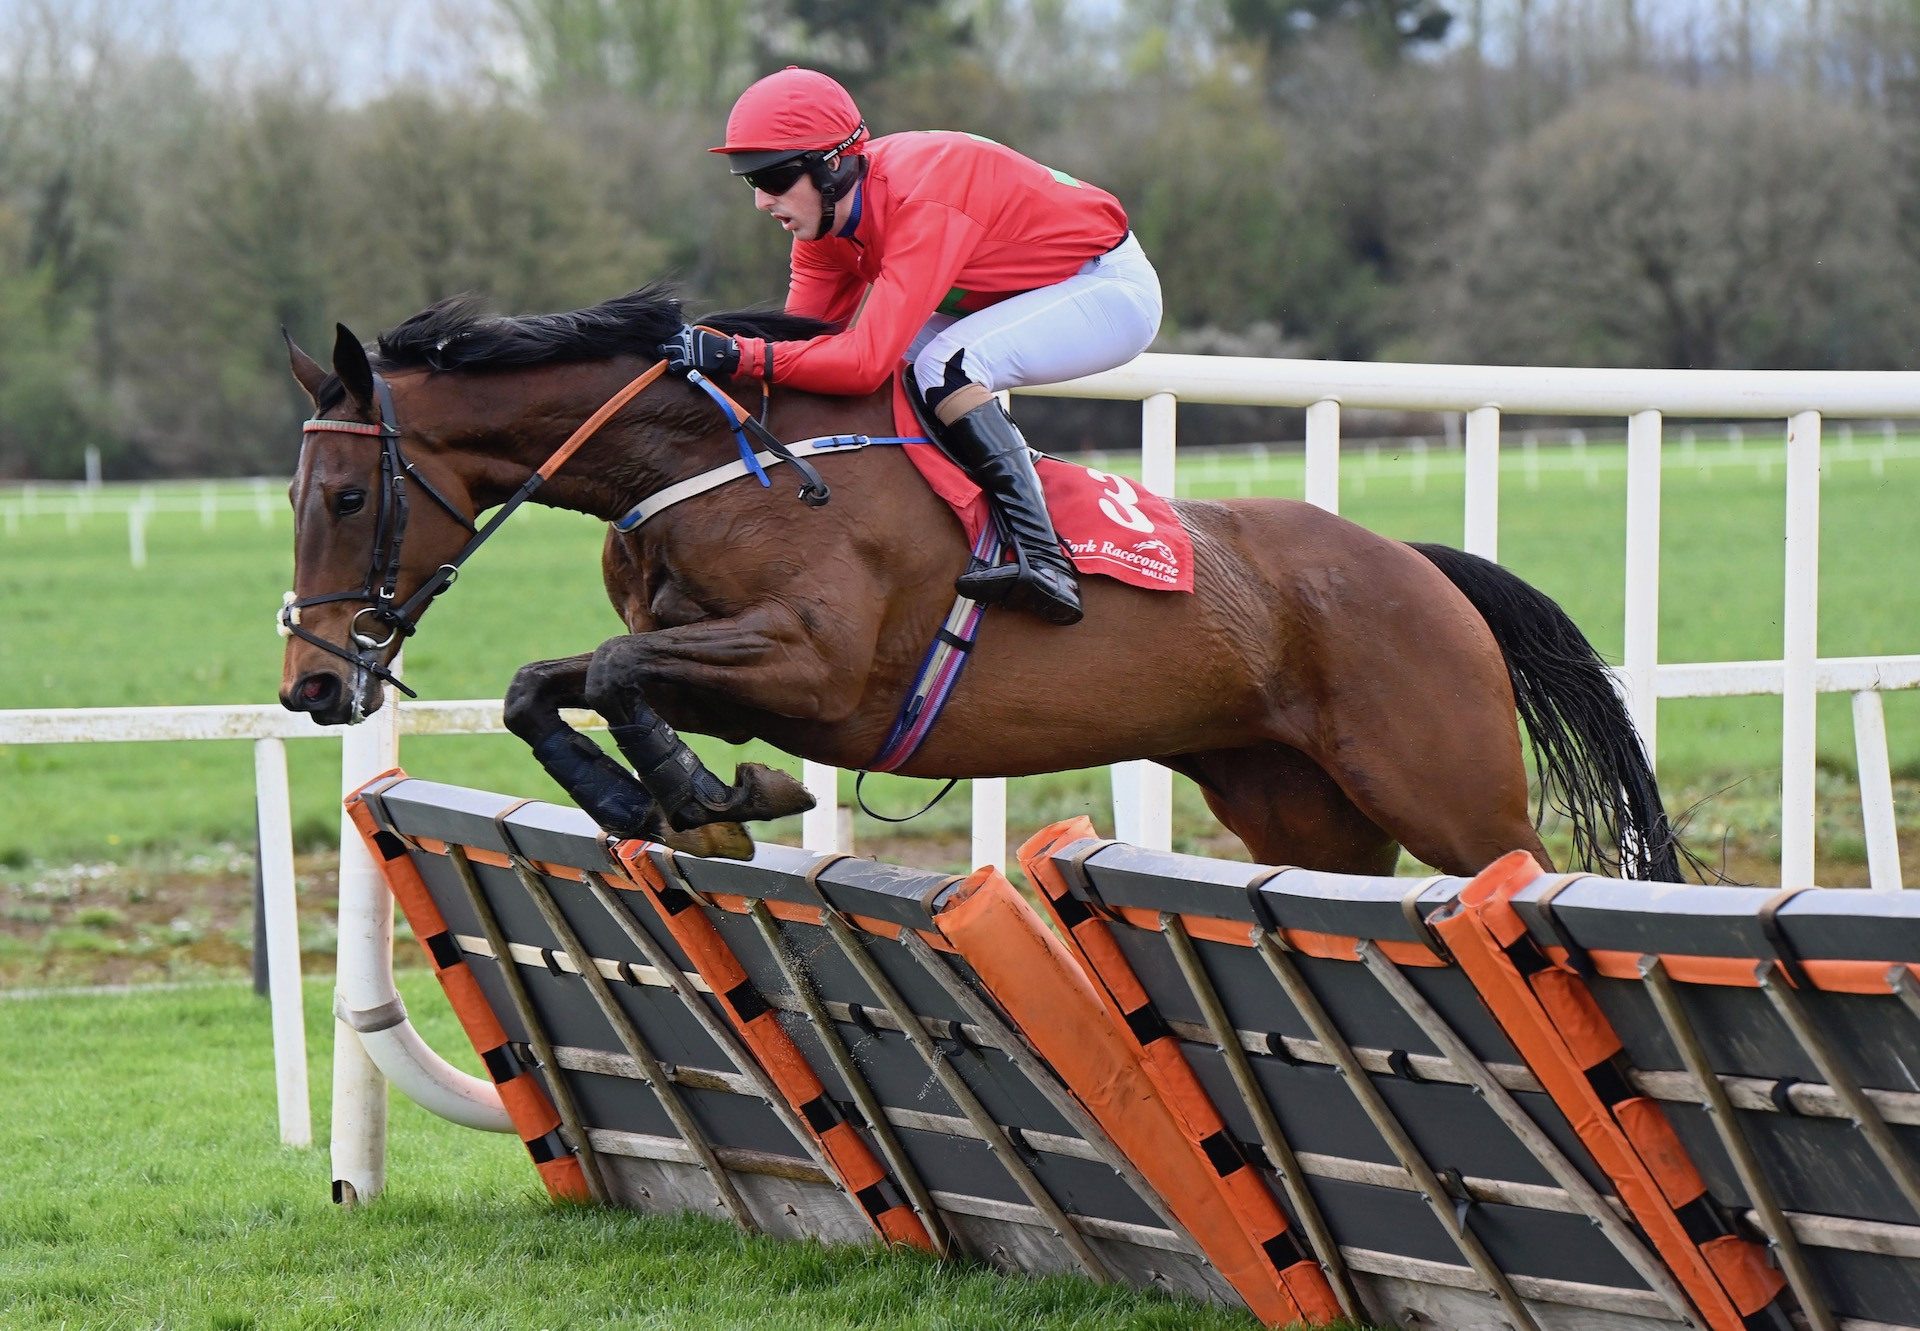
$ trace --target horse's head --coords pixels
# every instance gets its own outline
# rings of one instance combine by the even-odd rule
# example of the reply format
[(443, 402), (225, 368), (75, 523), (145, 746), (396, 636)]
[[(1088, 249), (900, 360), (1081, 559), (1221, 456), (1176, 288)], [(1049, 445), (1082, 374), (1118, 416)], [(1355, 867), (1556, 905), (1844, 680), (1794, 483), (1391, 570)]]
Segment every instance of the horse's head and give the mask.
[(410, 435), (400, 420), (392, 387), (375, 371), (363, 345), (342, 325), (334, 347), (332, 375), (287, 338), (293, 374), (314, 403), (314, 418), (307, 421), (290, 496), (295, 515), (294, 586), (280, 612), (281, 633), (287, 637), (280, 700), (290, 710), (309, 713), (323, 726), (357, 722), (381, 704), (380, 680), (398, 683), (389, 668), (429, 600), (453, 578), (447, 567), (473, 532), (473, 504), (465, 485), (438, 462), (419, 434)]

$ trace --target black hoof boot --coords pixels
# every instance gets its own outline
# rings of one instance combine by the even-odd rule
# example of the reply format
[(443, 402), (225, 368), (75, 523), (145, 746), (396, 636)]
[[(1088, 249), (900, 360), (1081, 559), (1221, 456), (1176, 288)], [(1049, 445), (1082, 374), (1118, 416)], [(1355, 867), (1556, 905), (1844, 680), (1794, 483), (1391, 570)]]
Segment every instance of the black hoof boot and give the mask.
[(605, 831), (617, 837), (655, 839), (664, 822), (658, 805), (638, 779), (585, 735), (567, 728), (533, 745), (533, 754), (547, 772), (588, 816)]
[(610, 731), (624, 756), (633, 764), (646, 788), (657, 797), (666, 827), (682, 832), (715, 824), (771, 819), (813, 808), (814, 800), (801, 783), (784, 772), (755, 763), (739, 765), (732, 787), (720, 782), (664, 720), (655, 717), (652, 722), (610, 726)]

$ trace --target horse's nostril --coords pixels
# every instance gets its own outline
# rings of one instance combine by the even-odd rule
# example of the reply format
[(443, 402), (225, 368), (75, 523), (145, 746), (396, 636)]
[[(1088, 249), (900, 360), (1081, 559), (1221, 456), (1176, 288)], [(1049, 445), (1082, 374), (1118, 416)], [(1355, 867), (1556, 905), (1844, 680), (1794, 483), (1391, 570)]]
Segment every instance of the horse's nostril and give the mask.
[(331, 676), (323, 675), (308, 676), (302, 683), (300, 691), (304, 701), (317, 702), (331, 693), (336, 682)]

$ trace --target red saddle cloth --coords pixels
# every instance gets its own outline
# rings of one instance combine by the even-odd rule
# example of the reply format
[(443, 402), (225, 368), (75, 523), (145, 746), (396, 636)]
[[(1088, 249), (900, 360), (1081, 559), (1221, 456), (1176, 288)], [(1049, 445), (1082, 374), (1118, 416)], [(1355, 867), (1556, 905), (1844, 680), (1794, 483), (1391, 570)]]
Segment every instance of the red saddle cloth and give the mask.
[[(1129, 479), (1044, 456), (1035, 464), (1055, 528), (1068, 544), (1076, 570), (1084, 574), (1102, 574), (1145, 589), (1192, 593), (1193, 589), (1193, 556), (1190, 536), (1168, 502)], [(932, 489), (955, 512), (971, 547), (992, 520), (985, 494), (936, 445), (909, 445), (904, 450)], [(902, 378), (895, 376), (895, 430), (902, 436), (923, 436), (925, 432), (915, 414)]]

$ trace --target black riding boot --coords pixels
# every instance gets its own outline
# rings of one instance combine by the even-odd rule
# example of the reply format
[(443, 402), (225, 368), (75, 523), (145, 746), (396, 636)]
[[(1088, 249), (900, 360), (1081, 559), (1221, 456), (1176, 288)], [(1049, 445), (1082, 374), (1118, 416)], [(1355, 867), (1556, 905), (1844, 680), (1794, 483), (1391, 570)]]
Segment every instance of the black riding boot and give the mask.
[(967, 571), (955, 581), (957, 592), (981, 603), (1026, 610), (1054, 624), (1071, 625), (1083, 618), (1075, 572), (1047, 513), (1042, 490), (1026, 441), (996, 400), (987, 402), (941, 428), (950, 455), (985, 492), (1001, 535), (1014, 554), (1015, 562)]

